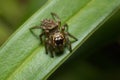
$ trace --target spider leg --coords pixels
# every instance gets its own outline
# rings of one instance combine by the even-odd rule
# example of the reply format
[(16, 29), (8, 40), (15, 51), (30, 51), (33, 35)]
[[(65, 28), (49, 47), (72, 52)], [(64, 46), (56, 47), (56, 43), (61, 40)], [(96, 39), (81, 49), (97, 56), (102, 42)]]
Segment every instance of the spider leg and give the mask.
[(68, 31), (68, 25), (69, 24), (65, 23), (62, 28), (63, 29), (67, 31)]
[(47, 37), (45, 43), (45, 49), (47, 55), (48, 53), (48, 48)]
[(59, 17), (56, 13), (51, 12), (51, 14), (54, 20), (57, 21), (59, 26), (61, 26), (61, 21)]
[(72, 52), (71, 42), (70, 41), (68, 37), (66, 38), (67, 46), (70, 52)]
[(39, 36), (41, 43), (43, 42), (42, 37), (45, 33), (43, 31)]
[(67, 31), (68, 36), (72, 38), (76, 41), (79, 40), (77, 38), (72, 35), (68, 32)]
[(69, 46), (69, 51), (72, 52), (71, 42), (69, 40), (68, 48)]
[(40, 29), (42, 27), (38, 26), (33, 26), (35, 27), (31, 27), (30, 30), (31, 31), (34, 29)]
[(53, 57), (54, 57), (53, 52), (54, 54), (54, 50), (53, 47), (50, 40), (49, 42), (48, 40), (48, 43), (49, 47), (48, 47), (50, 52), (50, 56)]
[(33, 31), (33, 29), (41, 29), (41, 27), (39, 26), (35, 26), (30, 28), (30, 32), (35, 36), (37, 37), (35, 38), (39, 38), (37, 36)]
[(54, 20), (62, 22), (60, 20), (60, 19), (56, 13), (51, 12), (51, 14)]
[[(78, 39), (72, 35), (68, 32), (68, 25), (65, 23), (62, 28), (62, 32), (64, 33), (75, 40), (76, 42)], [(64, 31), (67, 30), (66, 32)]]
[(50, 54), (51, 55), (49, 56), (54, 57), (53, 54), (54, 51), (51, 43), (51, 40), (47, 37), (45, 40), (45, 50), (47, 55), (49, 50)]
[(54, 51), (52, 47), (49, 47), (51, 55), (51, 57), (54, 57), (53, 52)]

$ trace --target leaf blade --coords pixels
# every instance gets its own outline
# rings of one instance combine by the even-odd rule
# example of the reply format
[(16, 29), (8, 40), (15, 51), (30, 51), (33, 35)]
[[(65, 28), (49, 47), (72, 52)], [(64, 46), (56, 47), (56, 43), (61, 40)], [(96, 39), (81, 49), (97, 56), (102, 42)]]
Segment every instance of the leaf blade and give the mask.
[[(0, 62), (1, 60), (0, 66), (4, 66), (2, 67), (0, 67), (1, 72), (0, 74), (4, 73), (6, 71), (6, 76), (2, 75), (0, 77), (1, 79), (14, 80), (33, 80), (46, 79), (46, 75), (48, 77), (51, 73), (67, 59), (72, 53), (69, 53), (69, 51), (65, 50), (65, 54), (62, 55), (58, 57), (52, 58), (45, 54), (44, 47), (45, 46), (41, 45), (39, 47), (39, 40), (38, 40), (29, 32), (29, 28), (39, 23), (40, 20), (50, 16), (50, 12), (57, 12), (63, 22), (67, 22), (69, 25), (70, 26), (69, 31), (70, 32), (79, 38), (79, 41), (78, 41), (72, 45), (74, 49), (72, 50), (75, 51), (77, 47), (78, 47), (85, 41), (86, 37), (89, 37), (96, 29), (100, 23), (112, 13), (112, 11), (118, 7), (119, 7), (120, 2), (119, 0), (115, 0), (111, 2), (108, 0), (104, 0), (104, 4), (102, 1), (98, 0), (83, 0), (83, 3), (82, 1), (80, 6), (79, 2), (81, 1), (77, 0), (73, 2), (70, 2), (68, 1), (70, 0), (65, 0), (65, 2), (61, 2), (60, 0), (54, 0), (52, 1), (51, 1), (46, 4), (37, 12), (24, 24), (21, 27), (18, 31), (13, 37), (13, 38), (9, 40), (9, 44), (8, 42), (1, 50), (0, 53)], [(16, 44), (17, 46), (13, 46), (12, 47), (10, 46), (14, 44), (15, 45)], [(5, 65), (6, 69), (2, 70), (4, 67)], [(102, 11), (97, 11), (101, 9), (104, 10)], [(72, 9), (73, 13), (70, 13)], [(8, 68), (11, 71), (7, 71)], [(71, 8), (70, 6), (74, 6), (73, 5), (75, 6)], [(65, 8), (64, 10), (64, 7), (67, 7), (67, 9)], [(107, 8), (103, 9), (102, 8), (106, 7)], [(21, 49), (19, 52), (17, 51), (20, 49)], [(11, 64), (15, 64), (16, 65), (11, 65)], [(109, 3), (109, 5), (105, 5)], [(66, 5), (68, 3), (70, 4)], [(8, 53), (13, 53), (11, 54)], [(7, 58), (6, 56), (7, 54)], [(17, 56), (17, 60), (16, 58)]]

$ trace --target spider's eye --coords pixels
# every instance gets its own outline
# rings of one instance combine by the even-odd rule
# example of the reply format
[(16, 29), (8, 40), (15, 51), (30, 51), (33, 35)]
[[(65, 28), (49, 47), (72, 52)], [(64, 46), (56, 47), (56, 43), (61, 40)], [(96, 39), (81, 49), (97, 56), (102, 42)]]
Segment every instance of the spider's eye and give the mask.
[(55, 40), (55, 44), (58, 46), (63, 45), (64, 39), (61, 37), (56, 37)]
[(55, 43), (58, 45), (62, 45), (63, 43), (63, 39), (57, 38), (56, 37)]
[(55, 46), (63, 46), (64, 44), (65, 39), (63, 34), (59, 32), (56, 32), (53, 36), (53, 42)]

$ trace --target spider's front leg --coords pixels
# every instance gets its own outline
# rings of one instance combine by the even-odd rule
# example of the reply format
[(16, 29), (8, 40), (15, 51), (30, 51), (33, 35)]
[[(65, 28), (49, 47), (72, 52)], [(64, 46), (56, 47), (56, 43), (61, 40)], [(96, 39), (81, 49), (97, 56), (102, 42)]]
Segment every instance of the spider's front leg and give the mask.
[(39, 26), (36, 26), (32, 27), (29, 29), (32, 34), (37, 38), (39, 37), (33, 32), (33, 29), (41, 29), (41, 27)]
[(51, 12), (51, 14), (54, 20), (58, 22), (59, 28), (61, 25), (61, 21), (59, 17), (56, 13)]
[(68, 32), (68, 34), (67, 32), (68, 36), (72, 38), (76, 41), (79, 40), (77, 38), (72, 35)]
[(33, 31), (31, 30), (36, 29), (41, 29), (41, 27), (39, 26), (35, 26), (30, 28), (31, 33), (33, 33)]
[(72, 38), (76, 41), (78, 40), (78, 39), (68, 32), (68, 25), (66, 24), (64, 24), (62, 28), (62, 30), (64, 33), (66, 29), (66, 35), (67, 35)]
[(70, 41), (68, 37), (66, 37), (66, 44), (70, 52), (72, 52), (71, 42)]
[[(39, 26), (33, 26), (35, 27), (31, 27), (30, 30), (32, 34), (38, 38), (37, 36), (33, 31), (33, 29), (41, 29), (41, 27)], [(42, 32), (39, 36), (39, 38), (42, 44), (43, 40), (42, 42), (42, 36), (46, 33)]]
[(45, 50), (47, 55), (49, 51), (50, 52), (50, 56), (53, 57), (55, 56), (53, 55), (54, 51), (52, 44), (49, 38), (47, 37), (46, 36), (45, 43)]

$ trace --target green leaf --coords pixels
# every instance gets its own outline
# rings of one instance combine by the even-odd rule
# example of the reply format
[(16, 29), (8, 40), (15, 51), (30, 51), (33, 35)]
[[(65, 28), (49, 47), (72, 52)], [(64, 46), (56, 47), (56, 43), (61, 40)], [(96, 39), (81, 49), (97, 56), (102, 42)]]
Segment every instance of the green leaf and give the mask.
[[(2, 47), (0, 51), (0, 79), (3, 80), (36, 80), (47, 79), (51, 73), (52, 74), (63, 62), (68, 59), (69, 56), (73, 54), (73, 53), (83, 42), (103, 24), (106, 20), (112, 16), (112, 14), (116, 12), (120, 7), (120, 0), (76, 0), (72, 1), (68, 0), (60, 1), (62, 0), (50, 0), (44, 4), (39, 10), (15, 32), (11, 37)], [(72, 44), (73, 51), (71, 54), (66, 48), (65, 51), (62, 55), (53, 57), (52, 59), (49, 55), (46, 55), (45, 52), (44, 45), (41, 45), (39, 39), (36, 38), (29, 30), (29, 28), (40, 24), (40, 21), (46, 18), (51, 18), (50, 12), (54, 12), (59, 15), (60, 19), (61, 17), (62, 24), (64, 23), (68, 23), (69, 27), (69, 32), (78, 38), (78, 41)], [(39, 32), (38, 30), (34, 32)]]

